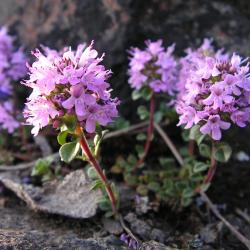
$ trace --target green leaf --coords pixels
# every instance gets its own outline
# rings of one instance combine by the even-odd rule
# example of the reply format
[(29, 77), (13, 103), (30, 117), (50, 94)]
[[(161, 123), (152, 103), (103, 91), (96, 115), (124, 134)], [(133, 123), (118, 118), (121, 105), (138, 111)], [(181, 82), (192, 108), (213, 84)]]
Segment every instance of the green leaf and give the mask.
[(187, 189), (187, 182), (185, 181), (177, 181), (175, 184), (175, 186), (178, 192), (182, 192), (186, 187)]
[(92, 185), (91, 184), (90, 190), (95, 190), (104, 188), (104, 185), (100, 179), (96, 180), (95, 180)]
[(138, 141), (142, 141), (146, 140), (146, 134), (142, 133), (141, 133), (137, 135), (136, 138)]
[(167, 157), (160, 157), (159, 160), (161, 166), (164, 167), (168, 168), (170, 166), (175, 166), (175, 160), (173, 158)]
[(142, 105), (138, 107), (137, 112), (141, 120), (144, 120), (148, 118), (149, 117), (149, 113), (145, 106), (142, 106)]
[(97, 157), (100, 147), (101, 143), (105, 135), (108, 131), (109, 130), (105, 130), (103, 131), (102, 131), (94, 137), (94, 155), (96, 155)]
[(70, 143), (66, 143), (60, 147), (59, 154), (60, 154), (61, 160), (67, 163), (71, 162), (77, 155), (79, 151), (80, 147), (80, 146), (79, 142), (68, 142)]
[(181, 201), (182, 206), (185, 207), (189, 206), (192, 202), (192, 199), (189, 197), (183, 197)]
[(150, 182), (150, 184), (149, 182), (147, 186), (148, 188), (148, 189), (153, 191), (156, 192), (160, 190), (160, 188), (161, 188), (159, 183), (157, 182)]
[(137, 100), (142, 97), (142, 95), (140, 91), (138, 90), (134, 90), (132, 93), (132, 100)]
[(110, 211), (111, 209), (111, 204), (107, 197), (103, 197), (97, 201), (98, 203), (99, 208), (104, 211)]
[(49, 173), (42, 176), (42, 182), (46, 182), (51, 180), (53, 177), (52, 173), (50, 171)]
[(196, 173), (202, 172), (208, 169), (209, 167), (209, 165), (202, 162), (196, 162), (193, 169), (193, 172)]
[(200, 126), (198, 125), (193, 126), (190, 130), (189, 138), (190, 140), (194, 140), (196, 141), (199, 146), (203, 140), (207, 136), (203, 134), (200, 132)]
[(145, 152), (144, 151), (144, 147), (141, 145), (136, 145), (135, 147), (137, 154), (138, 152), (138, 157), (141, 158), (144, 156)]
[(167, 191), (167, 193), (173, 190), (174, 186), (173, 180), (169, 179), (165, 179), (167, 180), (164, 180), (163, 186), (165, 190), (166, 193)]
[(70, 132), (74, 133), (76, 128), (77, 122), (76, 117), (73, 115), (69, 115), (67, 114), (63, 116), (63, 121), (65, 124), (67, 128)]
[(204, 192), (206, 192), (209, 188), (211, 184), (212, 183), (208, 183), (206, 184), (202, 184), (200, 187), (200, 189)]
[(184, 189), (182, 193), (182, 196), (186, 198), (189, 198), (193, 196), (194, 194), (193, 188), (192, 190), (190, 187), (188, 187)]
[(219, 162), (223, 162), (223, 163), (227, 162), (230, 158), (232, 153), (232, 149), (231, 148), (228, 144), (224, 143), (220, 143), (216, 145), (215, 153), (214, 154), (214, 158)]
[(188, 142), (190, 139), (190, 131), (186, 129), (183, 129), (182, 132), (181, 136), (182, 134), (182, 139), (186, 142)]
[(134, 165), (136, 164), (137, 160), (137, 158), (133, 155), (131, 154), (129, 155), (127, 160), (129, 164)]
[(138, 184), (138, 180), (136, 176), (129, 174), (125, 174), (124, 177), (125, 182), (129, 185), (133, 186)]
[(157, 111), (156, 113), (155, 111), (154, 118), (154, 122), (156, 123), (160, 123), (163, 118), (163, 113), (161, 111)]
[(101, 138), (99, 134), (96, 134), (94, 138), (94, 145), (96, 146), (98, 143), (100, 139)]
[(137, 193), (143, 196), (146, 196), (148, 193), (148, 189), (146, 185), (141, 184), (137, 186), (136, 191)]
[(57, 137), (57, 140), (60, 145), (62, 145), (66, 143), (66, 140), (68, 135), (68, 131), (66, 130), (61, 132), (60, 132)]
[(35, 164), (34, 168), (32, 170), (31, 176), (40, 176), (48, 174), (51, 170), (50, 169), (50, 165), (51, 163), (46, 160), (42, 159), (38, 159)]
[(185, 146), (186, 147), (181, 147), (179, 150), (180, 154), (185, 158), (189, 156), (189, 152), (187, 147)]
[(199, 145), (199, 151), (201, 155), (202, 156), (208, 158), (212, 157), (211, 156), (211, 150), (210, 146), (206, 145), (208, 144), (203, 144), (203, 143)]
[(89, 178), (93, 180), (98, 178), (98, 174), (96, 172), (95, 168), (91, 166), (87, 169), (87, 174)]
[(150, 100), (151, 97), (153, 93), (151, 89), (148, 87), (143, 87), (140, 92), (141, 92), (141, 97), (147, 101)]
[(199, 136), (200, 132), (200, 126), (198, 125), (193, 126), (190, 130), (189, 137), (190, 140), (195, 140), (198, 134)]
[(114, 214), (112, 210), (110, 211), (105, 212), (104, 216), (107, 218), (109, 218), (113, 216)]

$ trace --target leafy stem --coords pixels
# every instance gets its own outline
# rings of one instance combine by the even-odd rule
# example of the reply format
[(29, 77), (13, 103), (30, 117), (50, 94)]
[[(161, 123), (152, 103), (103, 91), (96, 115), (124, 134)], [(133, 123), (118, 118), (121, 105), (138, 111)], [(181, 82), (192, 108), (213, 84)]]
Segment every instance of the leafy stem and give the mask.
[(144, 145), (144, 151), (143, 156), (139, 159), (134, 167), (134, 170), (141, 166), (143, 163), (147, 155), (151, 144), (154, 128), (154, 121), (155, 103), (155, 97), (153, 93), (152, 94), (150, 100), (150, 105), (149, 122), (147, 132), (147, 136), (146, 141)]
[(81, 128), (79, 127), (77, 127), (76, 131), (77, 133), (80, 137), (80, 143), (83, 154), (86, 155), (87, 159), (92, 166), (93, 166), (104, 185), (109, 198), (112, 206), (112, 208), (114, 215), (117, 215), (118, 213), (117, 204), (117, 200), (115, 195), (108, 180), (101, 167), (99, 163), (91, 151), (85, 136)]
[(207, 174), (205, 178), (204, 179), (203, 185), (204, 184), (209, 184), (212, 180), (216, 171), (217, 162), (216, 161), (215, 156), (215, 152), (216, 150), (214, 141), (212, 141), (212, 148), (211, 153), (210, 166)]

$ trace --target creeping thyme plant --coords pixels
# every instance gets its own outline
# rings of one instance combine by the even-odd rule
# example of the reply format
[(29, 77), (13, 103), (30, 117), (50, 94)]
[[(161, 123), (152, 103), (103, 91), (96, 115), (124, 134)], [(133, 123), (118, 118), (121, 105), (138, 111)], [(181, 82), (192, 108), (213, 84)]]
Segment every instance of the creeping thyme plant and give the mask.
[(142, 121), (148, 119), (147, 137), (141, 133), (138, 137), (138, 140), (146, 140), (144, 148), (138, 147), (139, 159), (135, 164), (134, 169), (143, 166), (144, 160), (148, 153), (153, 136), (154, 126), (154, 120), (159, 122), (165, 112), (161, 110), (166, 109), (166, 105), (162, 105), (160, 111), (156, 112), (155, 96), (162, 94), (167, 97), (174, 95), (176, 78), (176, 61), (173, 55), (175, 44), (165, 49), (162, 44), (162, 40), (155, 41), (157, 42), (146, 41), (146, 47), (143, 51), (138, 48), (133, 48), (130, 50), (129, 77), (129, 84), (134, 90), (131, 97), (135, 100), (142, 98), (150, 102), (149, 113), (145, 106), (139, 106), (137, 111)]
[(28, 98), (24, 112), (27, 123), (33, 126), (32, 133), (36, 136), (41, 128), (51, 125), (58, 130), (58, 141), (61, 147), (59, 152), (62, 160), (68, 163), (77, 158), (89, 162), (96, 172), (99, 178), (95, 180), (95, 184), (93, 188), (99, 187), (105, 189), (112, 205), (113, 213), (117, 214), (117, 195), (112, 185), (108, 181), (104, 172), (97, 160), (98, 151), (103, 135), (101, 127), (111, 123), (114, 118), (118, 116), (117, 107), (119, 103), (118, 99), (112, 99), (109, 87), (107, 80), (111, 74), (111, 70), (106, 70), (102, 64), (103, 56), (99, 57), (97, 51), (93, 49), (93, 42), (88, 48), (83, 44), (78, 46), (76, 51), (66, 48), (60, 52), (44, 47), (43, 52), (37, 49), (33, 53), (37, 60), (29, 67), (30, 75), (29, 79), (22, 83), (33, 89), (32, 92)]
[(229, 145), (222, 141), (222, 131), (227, 130), (234, 125), (241, 127), (245, 127), (250, 121), (250, 108), (249, 103), (250, 90), (249, 63), (245, 63), (248, 59), (244, 60), (236, 54), (230, 55), (222, 52), (223, 50), (216, 51), (211, 45), (211, 40), (206, 39), (201, 47), (197, 51), (187, 50), (187, 56), (183, 58), (181, 62), (182, 66), (179, 85), (180, 89), (176, 104), (176, 109), (180, 116), (178, 125), (185, 125), (185, 129), (190, 129), (190, 139), (196, 140), (199, 147), (199, 150), (202, 156), (211, 158), (210, 165), (198, 164), (201, 171), (208, 171), (203, 179), (201, 185), (197, 187), (196, 191), (202, 189), (207, 189), (213, 178), (216, 168), (216, 162), (226, 162), (230, 157), (231, 153), (231, 149)]
[[(223, 50), (215, 50), (210, 39), (204, 39), (203, 44), (197, 49), (187, 48), (185, 56), (176, 61), (172, 55), (174, 46), (169, 47), (166, 51), (162, 46), (162, 41), (152, 42), (146, 42), (147, 47), (144, 51), (134, 47), (130, 52), (129, 79), (130, 86), (134, 88), (133, 99), (143, 98), (150, 101), (150, 111), (148, 112), (145, 107), (139, 106), (138, 113), (143, 118), (149, 119), (149, 124), (146, 136), (140, 133), (137, 137), (138, 140), (146, 140), (143, 150), (139, 150), (139, 161), (134, 155), (130, 154), (127, 160), (120, 156), (111, 170), (115, 173), (122, 174), (126, 183), (137, 190), (138, 195), (151, 197), (154, 193), (154, 201), (159, 202), (164, 201), (173, 206), (187, 206), (192, 202), (192, 198), (199, 192), (207, 190), (215, 173), (217, 162), (228, 162), (233, 149), (222, 139), (222, 132), (234, 126), (245, 127), (250, 121), (249, 96), (250, 92), (249, 63), (236, 54), (231, 55)], [(154, 125), (157, 120), (155, 114), (155, 95), (165, 95), (174, 106), (179, 118), (178, 126), (184, 127), (183, 134), (184, 141), (189, 141), (189, 150), (185, 147), (180, 149), (183, 160), (179, 169), (174, 158), (159, 156), (159, 165), (153, 168), (145, 168), (140, 170), (139, 174), (134, 172), (134, 168), (142, 165), (148, 152), (152, 138)], [(176, 121), (170, 118), (169, 107), (165, 102), (157, 112), (162, 112), (167, 117), (169, 122)]]
[(23, 52), (21, 48), (16, 51), (14, 50), (13, 39), (7, 32), (9, 31), (4, 27), (0, 29), (0, 124), (1, 128), (6, 130), (11, 134), (19, 125), (18, 121), (14, 117), (14, 105), (12, 97), (13, 95), (13, 82), (19, 79), (25, 75), (26, 71), (25, 63), (26, 59)]
[[(138, 111), (140, 118), (144, 121), (137, 136), (137, 140), (144, 141), (144, 146), (136, 145), (138, 157), (132, 154), (132, 148), (127, 160), (122, 156), (118, 157), (116, 162), (111, 169), (113, 173), (122, 175), (125, 183), (136, 189), (137, 193), (142, 196), (147, 196), (153, 199), (152, 207), (156, 207), (163, 201), (174, 206), (188, 206), (192, 201), (194, 196), (201, 191), (207, 190), (215, 173), (217, 162), (225, 162), (229, 160), (232, 151), (229, 145), (222, 140), (222, 133), (235, 125), (239, 127), (245, 127), (250, 122), (250, 86), (249, 63), (236, 54), (231, 55), (221, 50), (216, 50), (211, 44), (211, 40), (205, 39), (202, 45), (197, 49), (188, 48), (184, 57), (177, 59), (173, 56), (174, 45), (164, 49), (161, 39), (155, 42), (147, 41), (145, 49), (132, 48), (129, 52), (129, 84), (133, 88), (132, 99), (136, 100), (141, 99), (149, 103), (149, 112), (145, 106), (139, 106)], [(31, 88), (32, 92), (28, 98), (24, 112), (27, 123), (33, 126), (32, 132), (35, 136), (43, 128), (50, 125), (59, 132), (57, 138), (61, 147), (59, 152), (62, 160), (68, 163), (77, 158), (88, 162), (92, 166), (88, 171), (89, 176), (94, 179), (93, 188), (101, 188), (106, 191), (101, 204), (104, 209), (112, 208), (113, 214), (117, 214), (118, 208), (118, 195), (113, 186), (108, 180), (97, 159), (99, 154), (99, 148), (105, 132), (101, 128), (108, 125), (113, 128), (126, 127), (129, 123), (120, 118), (115, 125), (112, 121), (118, 116), (117, 107), (119, 103), (117, 98), (112, 99), (109, 85), (107, 81), (111, 73), (101, 64), (103, 56), (99, 57), (92, 44), (88, 47), (80, 44), (75, 51), (65, 47), (60, 53), (43, 46), (43, 52), (37, 49), (33, 53), (37, 60), (29, 67), (30, 78), (22, 83)], [(159, 155), (153, 169), (148, 166), (143, 168), (145, 159), (149, 151), (155, 127), (175, 157)], [(169, 138), (159, 126), (164, 124), (164, 120), (183, 128), (183, 141), (189, 141), (189, 151), (186, 146), (178, 151)], [(147, 133), (143, 134), (146, 125)]]
[[(20, 126), (20, 122), (18, 118), (19, 113), (15, 106), (15, 101), (14, 97), (15, 93), (15, 82), (26, 74), (26, 68), (25, 64), (26, 60), (22, 48), (15, 50), (14, 43), (14, 38), (8, 34), (8, 31), (6, 27), (2, 27), (0, 30), (0, 124), (1, 134), (0, 145), (1, 151), (5, 151), (7, 147), (9, 139), (9, 135), (14, 133), (16, 129)], [(0, 161), (8, 162), (13, 160), (13, 156), (6, 151), (6, 154), (2, 152)]]

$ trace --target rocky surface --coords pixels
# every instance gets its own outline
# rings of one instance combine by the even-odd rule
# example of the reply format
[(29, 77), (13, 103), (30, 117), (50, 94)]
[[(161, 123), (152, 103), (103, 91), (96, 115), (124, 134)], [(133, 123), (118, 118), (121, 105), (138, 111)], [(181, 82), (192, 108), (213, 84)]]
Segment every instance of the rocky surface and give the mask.
[(0, 174), (0, 180), (5, 187), (11, 190), (31, 208), (36, 211), (40, 211), (53, 214), (58, 214), (73, 218), (80, 218), (80, 219), (93, 217), (97, 211), (97, 202), (101, 195), (100, 189), (97, 191), (91, 190), (91, 183), (87, 179), (83, 170), (77, 170), (66, 176), (63, 181), (55, 181), (48, 183), (42, 187), (36, 187), (30, 184), (23, 184), (17, 173), (9, 172)]

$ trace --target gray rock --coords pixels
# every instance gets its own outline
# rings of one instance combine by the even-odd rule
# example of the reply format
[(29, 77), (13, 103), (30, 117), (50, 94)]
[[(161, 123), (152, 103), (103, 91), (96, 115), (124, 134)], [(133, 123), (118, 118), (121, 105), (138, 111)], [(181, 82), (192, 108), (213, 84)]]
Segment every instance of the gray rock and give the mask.
[(131, 231), (138, 235), (144, 240), (145, 240), (149, 239), (151, 232), (152, 229), (151, 226), (144, 221), (137, 218), (137, 216), (133, 213), (128, 213), (124, 218), (130, 225)]
[(102, 223), (103, 221), (104, 229), (107, 231), (112, 234), (119, 235), (123, 232), (123, 228), (121, 226), (120, 222), (113, 219), (105, 218), (103, 218)]
[(100, 190), (96, 191), (90, 190), (91, 184), (87, 181), (86, 176), (82, 170), (78, 170), (73, 172), (66, 176), (62, 182), (58, 181), (55, 181), (51, 183), (47, 183), (42, 187), (34, 187), (33, 185), (21, 184), (20, 178), (14, 172), (8, 173), (4, 173), (0, 175), (0, 180), (4, 185), (7, 188), (11, 190), (20, 198), (27, 203), (30, 208), (36, 211), (42, 211), (48, 213), (54, 214), (58, 214), (74, 218), (89, 218), (95, 215), (97, 210), (97, 200), (100, 198), (101, 194)]
[(165, 231), (163, 231), (159, 229), (155, 228), (151, 231), (150, 238), (150, 239), (160, 242), (160, 243), (164, 243), (169, 235), (170, 234), (163, 232)]
[(173, 248), (165, 245), (161, 243), (159, 243), (155, 241), (151, 241), (143, 243), (141, 247), (140, 246), (140, 250), (178, 250), (177, 248)]
[(215, 227), (217, 226), (214, 224), (210, 224), (208, 225), (201, 230), (200, 233), (201, 238), (205, 243), (209, 244), (214, 243), (217, 237), (218, 237), (218, 233)]
[(95, 239), (80, 239), (74, 235), (59, 237), (59, 239), (57, 235), (52, 235), (52, 236), (47, 233), (36, 231), (36, 230), (28, 232), (12, 230), (4, 230), (0, 229), (0, 250), (18, 249), (41, 250), (47, 249), (70, 250), (70, 249), (75, 250), (105, 250), (109, 249), (112, 250), (116, 250), (127, 249), (120, 246), (118, 249), (118, 246), (113, 246), (107, 240), (103, 239), (98, 241)]

